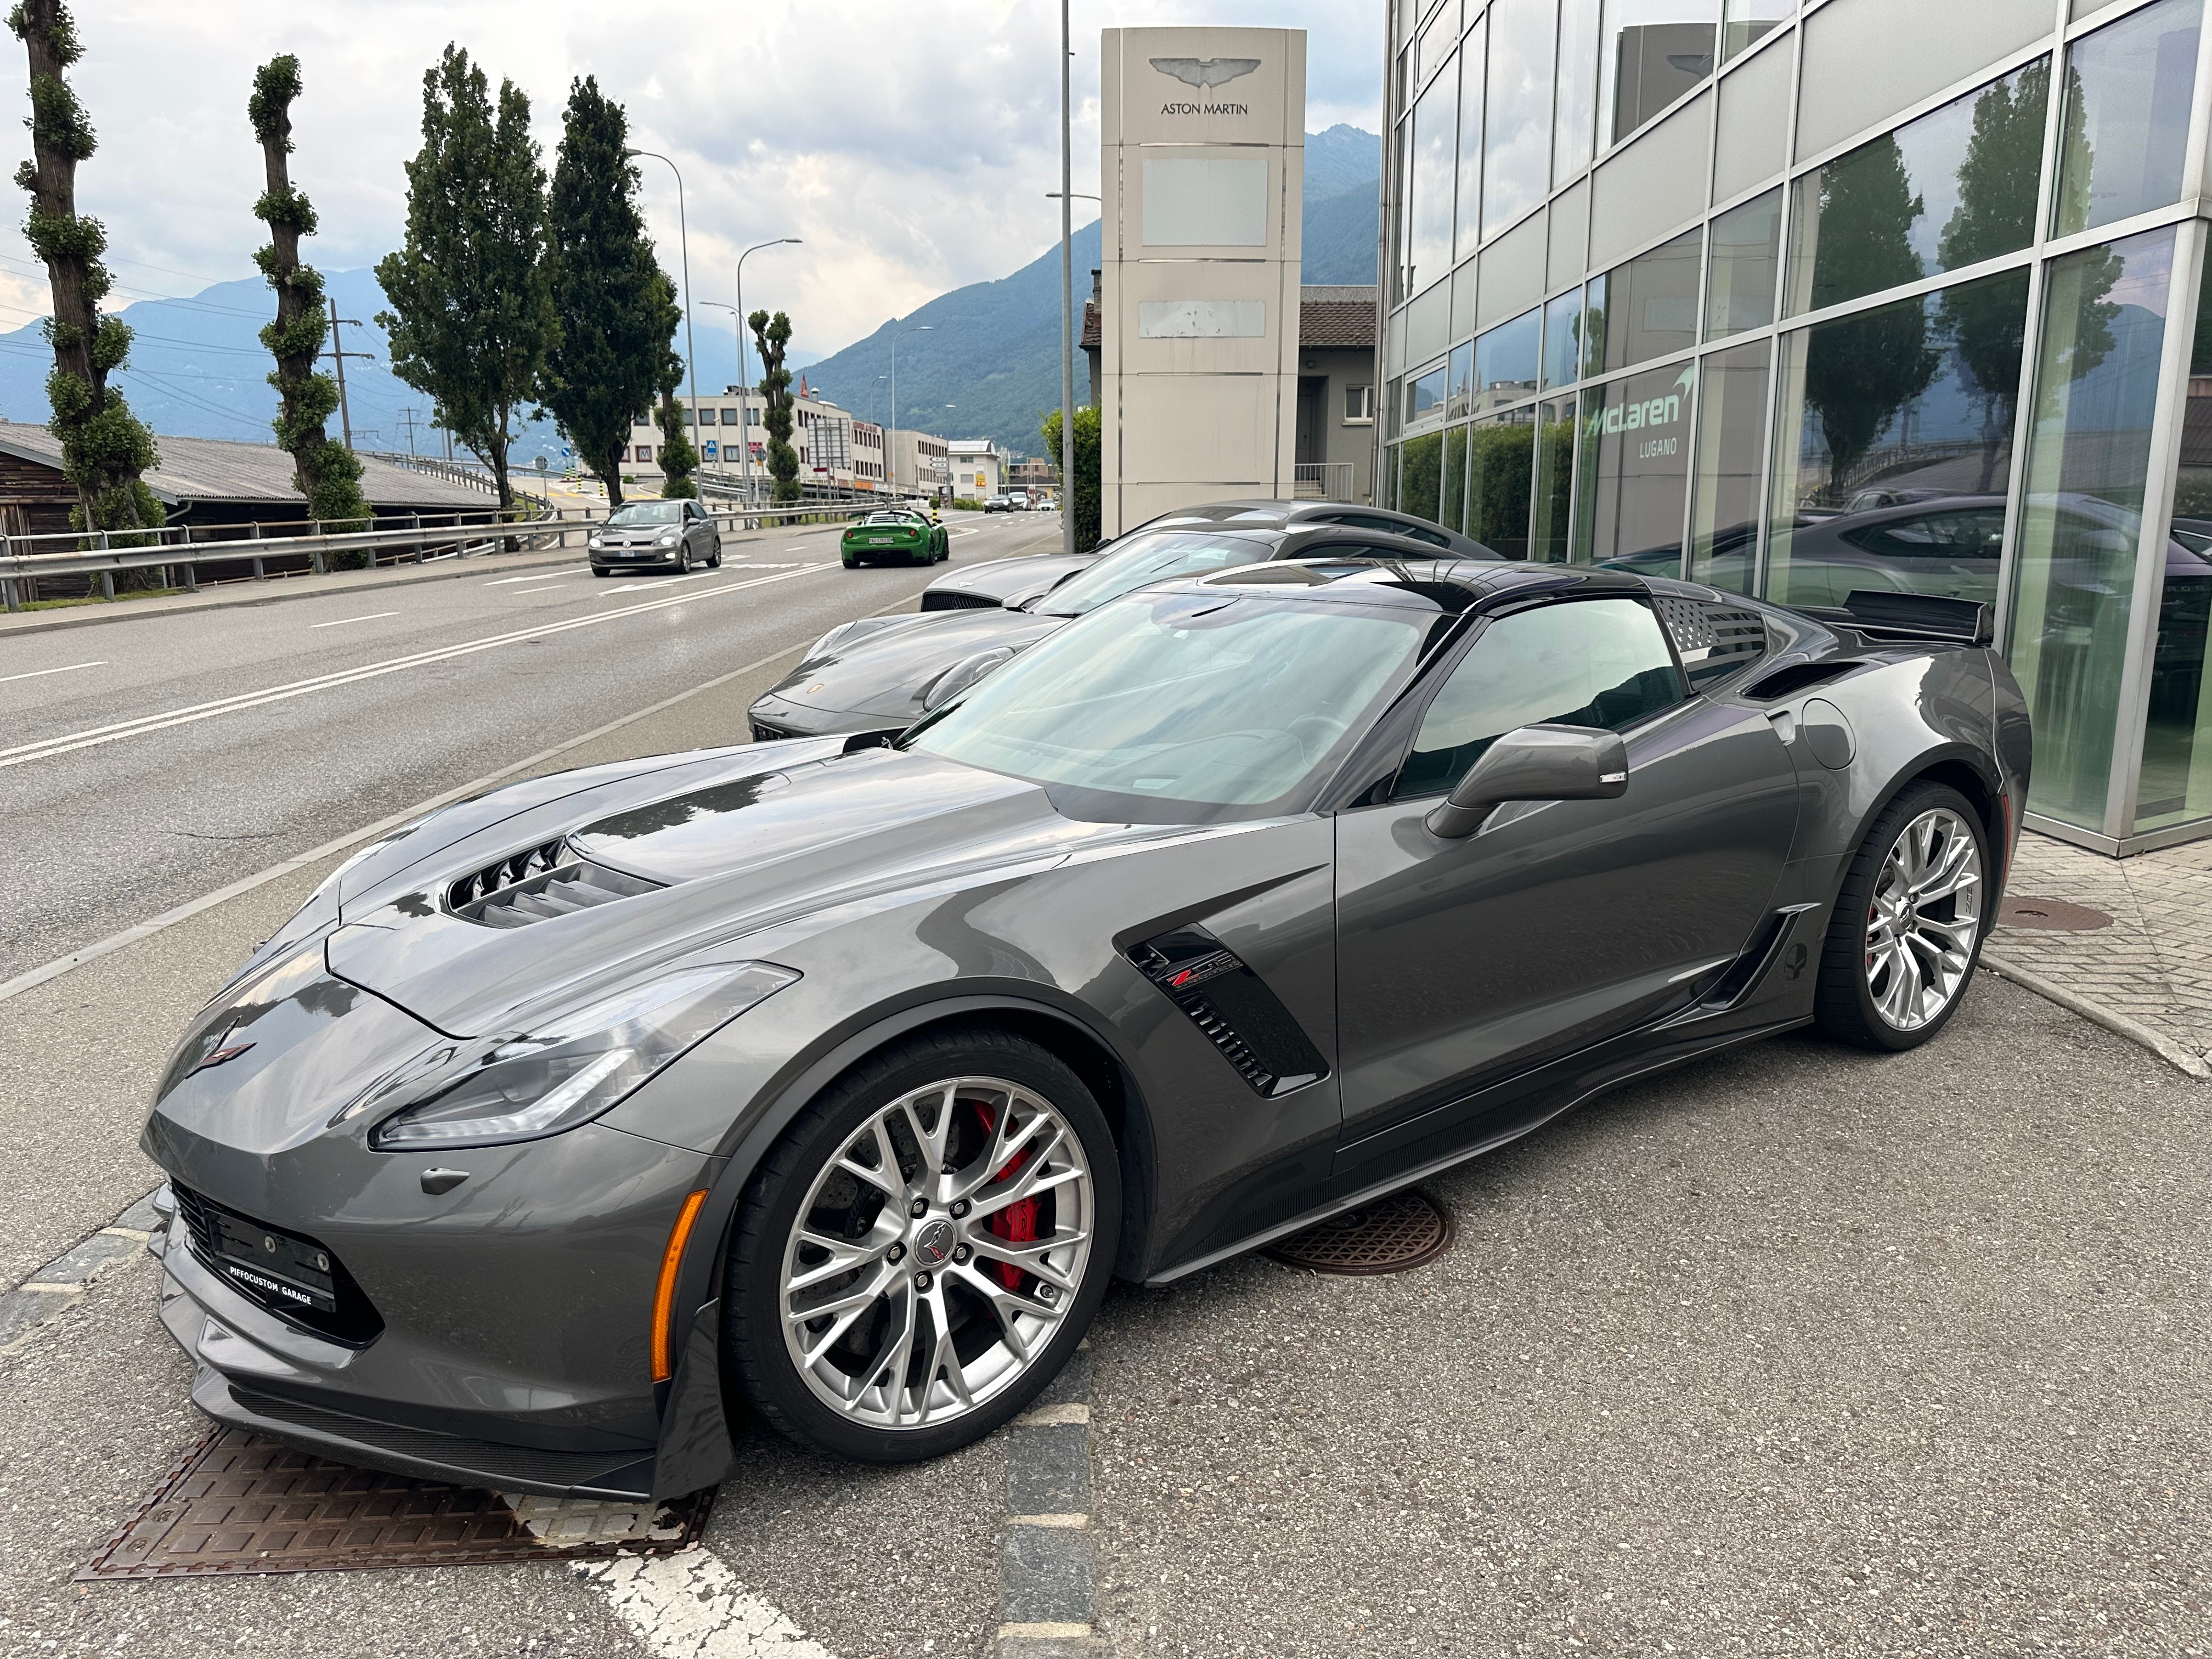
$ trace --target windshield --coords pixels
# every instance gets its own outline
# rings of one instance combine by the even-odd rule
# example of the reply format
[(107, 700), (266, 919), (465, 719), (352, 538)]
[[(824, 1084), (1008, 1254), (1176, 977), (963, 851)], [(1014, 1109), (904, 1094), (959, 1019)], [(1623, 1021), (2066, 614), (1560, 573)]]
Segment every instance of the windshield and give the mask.
[(611, 527), (637, 527), (677, 524), (682, 520), (682, 503), (676, 501), (648, 501), (627, 504), (616, 510), (608, 521)]
[(860, 522), (865, 525), (888, 525), (907, 526), (919, 521), (918, 516), (895, 511), (880, 511), (867, 514)]
[(1264, 816), (1303, 807), (1299, 797), (1322, 778), (1413, 668), (1431, 613), (1348, 604), (1179, 592), (1133, 597), (1058, 632), (978, 684), (964, 701), (911, 736), (910, 747), (1000, 774), (1100, 795), (1060, 807), (1072, 816), (1133, 822), (1203, 822)]
[(1264, 534), (1203, 532), (1170, 532), (1133, 536), (1117, 544), (1113, 551), (1054, 588), (1035, 609), (1042, 615), (1079, 617), (1135, 589), (1172, 577), (1197, 575), (1270, 558), (1279, 538)]

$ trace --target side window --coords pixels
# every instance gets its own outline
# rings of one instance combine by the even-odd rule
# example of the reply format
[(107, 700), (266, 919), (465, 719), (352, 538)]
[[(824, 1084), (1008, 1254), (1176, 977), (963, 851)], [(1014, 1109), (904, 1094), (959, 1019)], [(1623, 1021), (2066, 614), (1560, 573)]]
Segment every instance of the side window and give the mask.
[(1673, 706), (1686, 695), (1659, 622), (1649, 607), (1631, 599), (1611, 599), (1557, 603), (1490, 621), (1438, 691), (1426, 714), (1394, 793), (1401, 799), (1447, 793), (1498, 736), (1527, 725), (1546, 722), (1619, 730)]

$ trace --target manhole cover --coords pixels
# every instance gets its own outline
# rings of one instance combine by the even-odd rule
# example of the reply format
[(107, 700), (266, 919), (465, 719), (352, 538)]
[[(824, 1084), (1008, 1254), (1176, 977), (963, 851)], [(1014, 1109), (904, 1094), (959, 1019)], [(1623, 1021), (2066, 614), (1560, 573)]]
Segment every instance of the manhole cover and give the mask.
[(2019, 928), (2057, 931), (2089, 931), (2110, 926), (2112, 919), (2108, 914), (2062, 900), (2029, 896), (2007, 897), (2001, 905), (1997, 920), (2000, 926)]
[(1265, 1252), (1284, 1262), (1322, 1273), (1349, 1275), (1368, 1275), (1400, 1272), (1421, 1265), (1441, 1255), (1450, 1243), (1454, 1231), (1449, 1215), (1419, 1191), (1404, 1191), (1351, 1211), (1278, 1242)]
[(660, 1504), (546, 1498), (441, 1485), (326, 1462), (276, 1442), (226, 1427), (213, 1433), (180, 1462), (143, 1507), (76, 1576), (78, 1580), (247, 1575), (561, 1559), (675, 1552), (696, 1543), (712, 1504), (712, 1491)]

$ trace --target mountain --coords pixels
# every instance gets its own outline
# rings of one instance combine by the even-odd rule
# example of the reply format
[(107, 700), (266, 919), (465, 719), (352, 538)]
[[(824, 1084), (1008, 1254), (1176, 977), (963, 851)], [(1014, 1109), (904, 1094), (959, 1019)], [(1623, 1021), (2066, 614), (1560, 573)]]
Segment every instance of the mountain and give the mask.
[(1313, 205), (1361, 185), (1370, 185), (1378, 179), (1382, 168), (1382, 142), (1379, 136), (1345, 124), (1339, 124), (1322, 132), (1306, 135), (1303, 196), (1310, 211)]

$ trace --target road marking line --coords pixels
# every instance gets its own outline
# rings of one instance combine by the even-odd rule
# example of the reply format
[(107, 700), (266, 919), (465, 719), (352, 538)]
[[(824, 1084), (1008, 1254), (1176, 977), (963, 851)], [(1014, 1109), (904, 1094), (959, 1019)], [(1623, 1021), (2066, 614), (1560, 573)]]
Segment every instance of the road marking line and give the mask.
[(87, 662), (38, 671), (31, 671), (0, 677), (0, 683), (72, 672), (95, 666), (106, 665), (106, 659), (96, 661)]
[(483, 586), (496, 586), (550, 580), (565, 573), (556, 571), (538, 574), (524, 574), (499, 579), (480, 584)]
[(616, 1613), (657, 1659), (835, 1659), (828, 1649), (806, 1637), (781, 1610), (746, 1589), (719, 1556), (703, 1547), (670, 1556), (620, 1558), (576, 1567), (576, 1575), (605, 1592)]
[(1013, 1419), (1014, 1426), (1053, 1426), (1068, 1425), (1087, 1425), (1090, 1419), (1088, 1404), (1064, 1403), (1036, 1407)]
[(323, 629), (334, 626), (349, 625), (355, 623), (386, 618), (400, 614), (397, 611), (374, 613), (309, 625), (312, 629)]
[(1072, 1640), (1087, 1638), (1092, 1634), (1092, 1626), (1072, 1622), (1037, 1621), (1003, 1624), (998, 1627), (997, 1635), (1002, 1639)]
[(1091, 1524), (1091, 1516), (1083, 1513), (1053, 1513), (1032, 1515), (1018, 1515), (1008, 1517), (1011, 1524), (1055, 1528), (1087, 1529)]
[[(321, 690), (338, 687), (529, 639), (538, 638), (690, 602), (703, 595), (686, 593), (594, 615), (570, 618), (248, 693), (0, 750), (0, 769)], [(830, 568), (825, 563), (803, 564), (791, 570), (705, 591), (707, 595), (722, 595), (792, 579)]]

